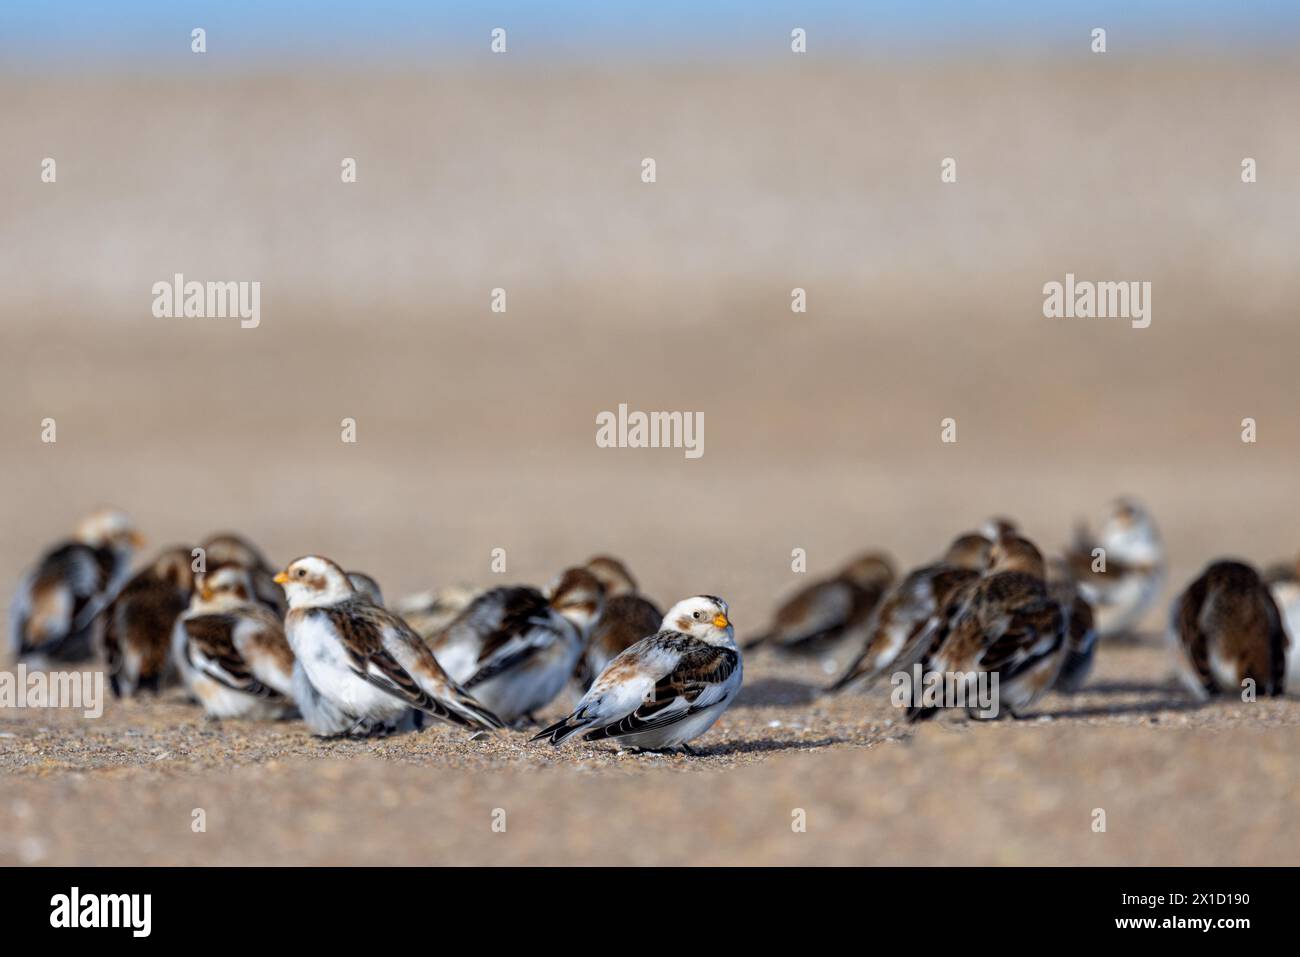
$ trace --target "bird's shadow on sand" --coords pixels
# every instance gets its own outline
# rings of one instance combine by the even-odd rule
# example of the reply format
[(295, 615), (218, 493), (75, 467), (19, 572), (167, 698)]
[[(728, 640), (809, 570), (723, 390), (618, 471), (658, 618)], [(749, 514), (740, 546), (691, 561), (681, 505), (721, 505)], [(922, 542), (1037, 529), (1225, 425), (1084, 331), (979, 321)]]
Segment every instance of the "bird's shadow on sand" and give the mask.
[(821, 695), (822, 689), (814, 684), (781, 678), (763, 678), (753, 682), (745, 684), (732, 707), (738, 708), (751, 707), (793, 706), (810, 704)]
[[(1118, 702), (1114, 704), (1094, 704), (1041, 712), (1035, 716), (1057, 719), (1103, 717), (1148, 714), (1163, 712), (1185, 712), (1198, 710), (1209, 703), (1167, 685), (1144, 682), (1111, 681), (1087, 686), (1080, 691), (1079, 695), (1128, 695), (1139, 694), (1156, 696), (1147, 700)], [(1064, 700), (1069, 701), (1071, 696), (1066, 696)]]
[(849, 739), (838, 737), (827, 737), (813, 740), (787, 740), (767, 739), (731, 742), (721, 742), (715, 746), (705, 747), (695, 746), (698, 757), (722, 757), (731, 755), (778, 752), (789, 750), (806, 750), (844, 743)]

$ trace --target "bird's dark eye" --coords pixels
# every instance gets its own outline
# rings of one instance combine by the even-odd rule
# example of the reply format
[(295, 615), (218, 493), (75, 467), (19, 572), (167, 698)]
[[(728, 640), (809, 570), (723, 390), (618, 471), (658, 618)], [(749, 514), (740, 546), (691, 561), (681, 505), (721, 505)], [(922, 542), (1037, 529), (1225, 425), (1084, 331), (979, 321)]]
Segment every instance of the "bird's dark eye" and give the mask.
[(299, 578), (305, 577), (305, 569), (298, 569), (296, 573)]
[(700, 620), (702, 616), (701, 617), (701, 612), (697, 611), (693, 613), (693, 616), (696, 620)]

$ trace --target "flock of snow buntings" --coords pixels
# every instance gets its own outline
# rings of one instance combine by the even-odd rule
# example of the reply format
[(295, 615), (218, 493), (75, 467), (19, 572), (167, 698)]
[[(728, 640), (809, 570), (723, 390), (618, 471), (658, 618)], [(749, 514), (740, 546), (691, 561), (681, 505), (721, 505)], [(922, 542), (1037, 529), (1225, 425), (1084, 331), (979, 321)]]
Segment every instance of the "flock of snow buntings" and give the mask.
[[(299, 558), (278, 572), (246, 539), (227, 533), (200, 546), (169, 548), (132, 576), (130, 564), (141, 539), (125, 513), (105, 508), (82, 521), (74, 538), (47, 551), (25, 577), (11, 606), (11, 638), (16, 657), (36, 668), (105, 657), (113, 691), (122, 697), (180, 682), (212, 718), (300, 718), (319, 736), (378, 735), (418, 729), (431, 717), (478, 732), (536, 724), (535, 715), (559, 699), (577, 700), (570, 713), (534, 736), (558, 745), (575, 736), (641, 751), (683, 749), (708, 730), (737, 697), (744, 669), (726, 601), (709, 594), (686, 598), (662, 614), (619, 560), (604, 555), (564, 571), (547, 587), (450, 588), (387, 606), (375, 580), (318, 555)], [(1082, 528), (1066, 554), (1049, 562), (1009, 519), (995, 519), (953, 541), (941, 558), (897, 578), (889, 560), (876, 552), (854, 560), (835, 576), (806, 585), (780, 606), (768, 631), (744, 644), (745, 651), (762, 645), (787, 653), (847, 652), (850, 662), (826, 690), (831, 693), (920, 665), (926, 673), (998, 675), (1002, 710), (1020, 717), (1047, 689), (1078, 690), (1088, 677), (1098, 639), (1129, 631), (1156, 599), (1164, 578), (1164, 551), (1154, 523), (1140, 505), (1124, 499), (1114, 504), (1095, 536)], [(1300, 562), (1260, 573), (1242, 561), (1215, 561), (1177, 597), (1170, 612), (1169, 635), (1184, 684), (1195, 694), (1281, 694), (1298, 664), (1288, 636), (1300, 628)], [(912, 706), (911, 720), (936, 714), (936, 708)]]

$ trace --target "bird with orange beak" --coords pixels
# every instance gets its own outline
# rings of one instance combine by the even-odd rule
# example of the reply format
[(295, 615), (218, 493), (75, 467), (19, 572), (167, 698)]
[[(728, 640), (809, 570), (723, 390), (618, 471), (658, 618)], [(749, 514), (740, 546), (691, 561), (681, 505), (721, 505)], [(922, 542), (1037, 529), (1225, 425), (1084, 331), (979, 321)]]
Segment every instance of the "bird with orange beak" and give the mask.
[(42, 667), (48, 663), (84, 661), (93, 657), (102, 637), (103, 612), (130, 575), (132, 557), (143, 541), (130, 517), (117, 509), (103, 508), (91, 514), (78, 525), (73, 539), (51, 547), (21, 581), (10, 607), (11, 646), (16, 657), (31, 666)]
[(725, 601), (708, 595), (685, 599), (671, 608), (656, 634), (647, 636), (614, 658), (604, 669), (570, 715), (542, 731), (533, 740), (546, 739), (555, 746), (580, 733), (588, 741), (610, 740), (621, 749), (659, 751), (676, 747), (694, 755), (688, 743), (706, 732), (734, 700), (743, 681), (743, 665)]
[(411, 725), (414, 712), (474, 730), (500, 728), (502, 721), (446, 675), (423, 640), (402, 619), (360, 594), (344, 570), (333, 561), (319, 556), (306, 556), (293, 562), (274, 578), (284, 589), (291, 607), (285, 621), (287, 637), (310, 685), (332, 709), (352, 720), (357, 729), (371, 732), (400, 730)]

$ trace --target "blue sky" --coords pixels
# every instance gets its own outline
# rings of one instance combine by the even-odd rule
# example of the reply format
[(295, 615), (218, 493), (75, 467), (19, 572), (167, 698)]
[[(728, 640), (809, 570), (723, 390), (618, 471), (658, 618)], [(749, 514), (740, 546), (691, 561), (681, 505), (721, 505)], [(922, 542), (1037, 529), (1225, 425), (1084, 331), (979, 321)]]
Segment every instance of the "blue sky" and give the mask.
[(92, 64), (106, 60), (145, 65), (187, 55), (190, 28), (201, 25), (208, 31), (209, 51), (240, 60), (326, 56), (404, 62), (482, 54), (492, 26), (508, 29), (511, 53), (524, 57), (579, 59), (713, 57), (750, 57), (785, 48), (792, 25), (808, 29), (810, 50), (869, 57), (940, 54), (963, 48), (997, 54), (1039, 49), (1086, 49), (1087, 32), (1095, 25), (1108, 28), (1111, 53), (1142, 52), (1177, 46), (1229, 52), (1244, 47), (1295, 53), (1300, 35), (1299, 0), (1254, 0), (1248, 3), (1199, 0), (1056, 2), (1049, 0), (814, 0), (805, 3), (665, 0), (640, 3), (581, 0), (486, 2), (295, 0), (215, 0), (206, 3), (181, 0), (8, 0), (0, 5), (0, 61), (15, 64), (60, 60)]

